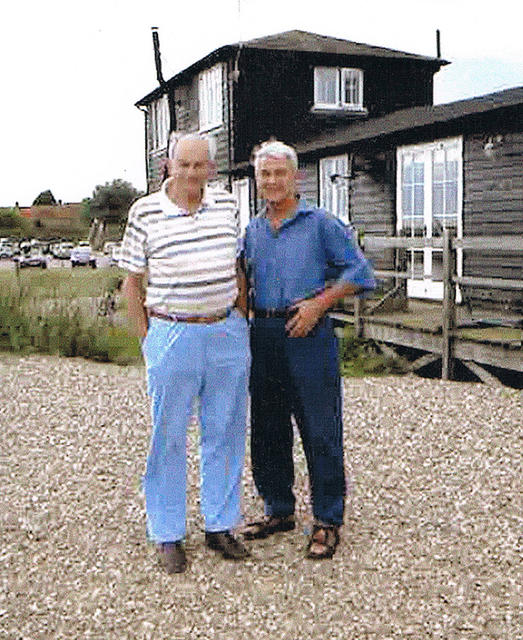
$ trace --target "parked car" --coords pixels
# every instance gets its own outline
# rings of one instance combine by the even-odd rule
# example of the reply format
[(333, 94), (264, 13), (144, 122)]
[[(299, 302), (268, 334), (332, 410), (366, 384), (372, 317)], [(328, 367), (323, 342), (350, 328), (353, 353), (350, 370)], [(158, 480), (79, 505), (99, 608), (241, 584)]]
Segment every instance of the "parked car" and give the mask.
[(94, 269), (97, 265), (95, 256), (92, 254), (89, 242), (83, 241), (71, 250), (70, 259), (72, 267), (85, 265), (84, 266), (90, 265), (89, 266)]
[(17, 257), (15, 257), (15, 261), (17, 261), (20, 268), (31, 267), (40, 267), (46, 269), (48, 265), (47, 263), (47, 259), (40, 250), (34, 250), (27, 254), (23, 254)]
[(53, 245), (52, 252), (53, 256), (58, 259), (70, 259), (71, 255), (71, 252), (74, 248), (74, 243), (65, 241)]
[(119, 260), (120, 256), (121, 246), (122, 245), (118, 244), (112, 247), (112, 249), (109, 264), (110, 267), (117, 267), (118, 265)]
[(0, 244), (0, 259), (9, 259), (13, 257), (14, 253), (13, 248), (11, 244), (7, 242), (3, 242), (1, 243)]
[(113, 248), (121, 244), (117, 241), (107, 241), (104, 243), (103, 250), (103, 254), (109, 256), (113, 255), (112, 254)]

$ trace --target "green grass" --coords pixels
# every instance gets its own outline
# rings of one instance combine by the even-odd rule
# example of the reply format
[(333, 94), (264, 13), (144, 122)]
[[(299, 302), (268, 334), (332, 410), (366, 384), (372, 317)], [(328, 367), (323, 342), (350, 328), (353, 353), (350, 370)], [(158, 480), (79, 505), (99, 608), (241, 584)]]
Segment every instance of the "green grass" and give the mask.
[(344, 329), (343, 336), (340, 342), (340, 366), (342, 375), (346, 377), (364, 377), (368, 375), (385, 375), (406, 373), (408, 366), (407, 360), (398, 356), (393, 358), (386, 356), (380, 353), (378, 348), (373, 341), (364, 340), (355, 336), (353, 325), (346, 325)]
[[(141, 362), (139, 340), (128, 333), (125, 320), (125, 308), (121, 301), (113, 320), (99, 314), (105, 297), (115, 291), (118, 282), (126, 273), (117, 269), (101, 269), (93, 270), (87, 268), (53, 270), (25, 269), (19, 272), (19, 281), (14, 270), (0, 271), (0, 350), (22, 353), (47, 353), (65, 356), (79, 356), (95, 360), (120, 364), (135, 364)], [(341, 372), (344, 376), (359, 377), (370, 375), (384, 375), (404, 372), (406, 368), (404, 359), (384, 357), (373, 342), (363, 341), (355, 336), (352, 326), (346, 325), (340, 345)]]
[(14, 270), (0, 270), (0, 291), (7, 291), (16, 292), (20, 287), (25, 293), (33, 298), (58, 299), (69, 300), (84, 297), (94, 297), (103, 296), (106, 291), (114, 289), (119, 278), (124, 278), (125, 272), (121, 269), (99, 269), (93, 270), (86, 267), (79, 267), (75, 269), (64, 268), (60, 269), (50, 269), (46, 270), (34, 268), (26, 268), (19, 271), (19, 281)]
[(99, 313), (103, 299), (114, 291), (123, 272), (112, 269), (91, 270), (80, 268), (76, 270), (22, 270), (18, 281), (14, 271), (0, 272), (0, 349), (20, 353), (47, 353), (68, 356), (79, 356), (100, 361), (127, 364), (140, 362), (140, 349), (138, 340), (129, 334), (122, 322), (123, 309), (116, 310), (117, 322)]

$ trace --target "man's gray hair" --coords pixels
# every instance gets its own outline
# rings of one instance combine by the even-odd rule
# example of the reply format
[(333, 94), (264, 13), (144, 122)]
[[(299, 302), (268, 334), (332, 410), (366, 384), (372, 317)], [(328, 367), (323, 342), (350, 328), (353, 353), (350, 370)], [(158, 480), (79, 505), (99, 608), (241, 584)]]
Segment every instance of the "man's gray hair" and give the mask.
[(256, 171), (257, 171), (260, 161), (265, 158), (270, 157), (285, 158), (290, 161), (294, 169), (297, 170), (298, 166), (298, 160), (296, 152), (292, 147), (278, 140), (270, 140), (260, 144), (254, 151), (253, 156), (253, 163)]
[(215, 160), (217, 148), (216, 142), (216, 138), (213, 136), (201, 134), (197, 132), (193, 132), (189, 133), (172, 131), (169, 137), (168, 150), (168, 158), (172, 160), (174, 157), (176, 148), (179, 142), (185, 140), (203, 140), (208, 143), (209, 155), (209, 161), (213, 162)]

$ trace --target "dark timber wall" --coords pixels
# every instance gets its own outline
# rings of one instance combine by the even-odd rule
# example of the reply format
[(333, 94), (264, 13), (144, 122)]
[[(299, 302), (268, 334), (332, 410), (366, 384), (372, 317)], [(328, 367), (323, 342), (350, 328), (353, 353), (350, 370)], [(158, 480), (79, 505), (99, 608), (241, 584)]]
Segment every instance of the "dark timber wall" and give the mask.
[[(464, 141), (464, 197), (463, 210), (464, 236), (523, 235), (523, 133), (499, 129), (485, 134), (475, 134), (467, 136)], [(516, 279), (523, 279), (523, 261), (521, 253), (499, 252), (495, 250), (485, 250), (478, 252), (465, 252), (464, 261), (464, 275), (468, 276)], [(498, 304), (503, 303), (523, 310), (523, 293), (486, 289), (475, 289), (465, 293), (471, 300), (488, 301)]]

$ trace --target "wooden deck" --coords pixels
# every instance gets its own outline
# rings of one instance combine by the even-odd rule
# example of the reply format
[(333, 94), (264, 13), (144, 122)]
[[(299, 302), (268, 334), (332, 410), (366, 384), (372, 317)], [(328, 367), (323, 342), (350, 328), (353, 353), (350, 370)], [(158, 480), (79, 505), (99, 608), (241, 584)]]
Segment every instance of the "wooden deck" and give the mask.
[[(477, 374), (477, 365), (487, 365), (523, 373), (523, 316), (493, 310), (475, 309), (471, 311), (465, 306), (456, 306), (456, 328), (452, 331), (453, 357), (460, 360)], [(443, 342), (443, 307), (441, 303), (408, 299), (408, 311), (381, 311), (371, 315), (365, 315), (365, 310), (359, 318), (351, 310), (331, 312), (332, 317), (340, 324), (357, 324), (358, 334), (367, 339), (372, 339), (386, 344), (403, 346), (421, 350), (428, 353), (424, 360), (425, 364), (442, 356), (444, 347)]]

